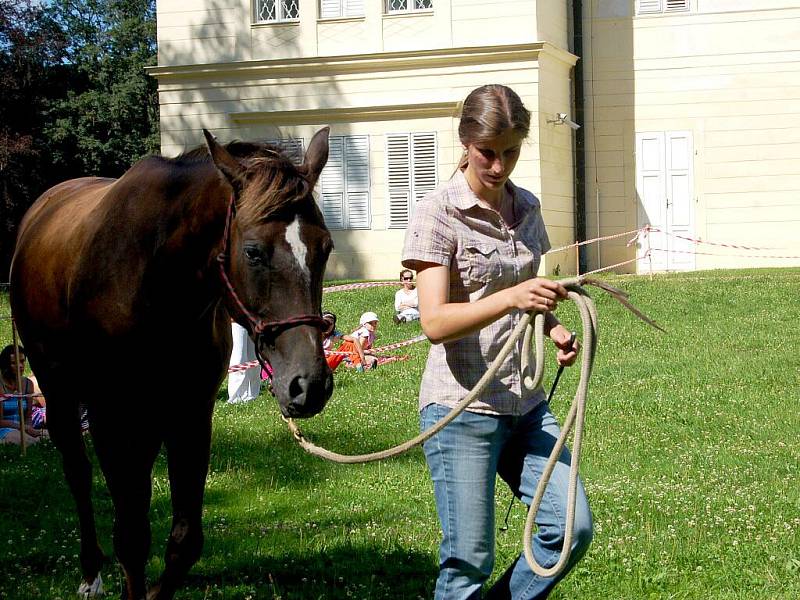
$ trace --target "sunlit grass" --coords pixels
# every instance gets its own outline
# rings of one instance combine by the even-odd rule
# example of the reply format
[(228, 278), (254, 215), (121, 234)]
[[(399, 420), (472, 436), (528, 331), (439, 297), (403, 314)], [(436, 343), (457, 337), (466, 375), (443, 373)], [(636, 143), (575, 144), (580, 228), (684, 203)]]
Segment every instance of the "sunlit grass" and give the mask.
[[(668, 329), (665, 335), (646, 327), (609, 298), (593, 290), (600, 313), (600, 345), (591, 387), (581, 470), (595, 515), (595, 539), (586, 557), (550, 598), (559, 599), (792, 599), (800, 597), (800, 432), (798, 337), (800, 269), (705, 272), (655, 277), (606, 277), (612, 283), (629, 291), (634, 303)], [(305, 454), (294, 443), (280, 419), (273, 399), (264, 393), (257, 401), (242, 407), (218, 402), (205, 510), (206, 548), (179, 598), (281, 599), (352, 598), (367, 599), (430, 598), (436, 571), (439, 531), (427, 471), (420, 450), (383, 463), (348, 466), (331, 464)], [(61, 474), (59, 456), (49, 444), (39, 444), (22, 460), (16, 448), (0, 447), (0, 532), (0, 598), (72, 598), (78, 581), (76, 517)], [(336, 392), (324, 414), (300, 424), (314, 442), (342, 453), (362, 453), (398, 444), (418, 432), (417, 391), (428, 345), (421, 343), (397, 351), (411, 357), (372, 372), (336, 371)], [(341, 330), (354, 329), (361, 311), (375, 310), (381, 318), (378, 346), (418, 335), (418, 324), (396, 326), (391, 322), (393, 289), (383, 287), (325, 295), (325, 308), (338, 313)], [(163, 457), (155, 468), (153, 510), (153, 557), (147, 568), (150, 578), (158, 574), (170, 517), (168, 481)], [(517, 503), (511, 514), (509, 531), (498, 535), (498, 572), (520, 552), (525, 510)], [(111, 506), (100, 475), (96, 473), (96, 504), (102, 545), (110, 553)], [(566, 371), (553, 404), (556, 414), (564, 415), (577, 382), (577, 369)], [(118, 570), (109, 566), (105, 577), (111, 596), (120, 594)], [(498, 524), (503, 519), (510, 495), (501, 484), (497, 499)], [(569, 326), (579, 325), (574, 308), (563, 304), (558, 313)], [(0, 341), (10, 340), (10, 330), (0, 319)], [(0, 315), (7, 314), (7, 299), (0, 294)]]

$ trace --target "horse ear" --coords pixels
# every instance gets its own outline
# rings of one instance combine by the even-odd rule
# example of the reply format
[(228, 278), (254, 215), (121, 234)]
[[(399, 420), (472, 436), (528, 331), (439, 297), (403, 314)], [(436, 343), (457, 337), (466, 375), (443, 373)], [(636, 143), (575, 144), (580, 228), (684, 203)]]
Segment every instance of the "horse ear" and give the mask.
[(329, 141), (330, 127), (326, 126), (319, 130), (312, 138), (307, 149), (302, 167), (301, 168), (306, 174), (308, 180), (312, 187), (315, 185), (318, 178), (328, 159), (329, 149)]
[(240, 182), (245, 172), (244, 166), (224, 148), (208, 130), (202, 129), (210, 155), (215, 165), (225, 177), (231, 185), (238, 189), (240, 186)]

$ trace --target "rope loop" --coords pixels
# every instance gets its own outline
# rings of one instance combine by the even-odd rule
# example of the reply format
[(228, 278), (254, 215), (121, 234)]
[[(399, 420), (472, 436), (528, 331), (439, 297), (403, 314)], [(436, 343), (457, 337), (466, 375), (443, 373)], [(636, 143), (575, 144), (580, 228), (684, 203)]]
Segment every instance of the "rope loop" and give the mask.
[[(568, 291), (568, 297), (578, 308), (582, 321), (583, 346), (580, 379), (574, 400), (538, 485), (527, 516), (523, 543), (526, 560), (533, 571), (543, 577), (551, 577), (561, 573), (569, 560), (573, 534), (578, 471), (583, 433), (586, 397), (597, 346), (597, 312), (593, 300), (583, 286), (592, 285), (609, 293), (638, 317), (659, 330), (664, 330), (629, 302), (627, 293), (601, 281), (583, 276), (559, 280)], [(442, 419), (425, 431), (410, 440), (386, 450), (360, 455), (342, 455), (317, 446), (306, 438), (292, 419), (283, 418), (291, 433), (306, 452), (331, 461), (346, 464), (355, 464), (375, 461), (396, 456), (424, 442), (440, 431), (460, 414), (483, 393), (519, 340), (523, 335), (522, 373), (525, 389), (533, 390), (541, 385), (544, 367), (544, 313), (531, 311), (524, 314), (493, 362), (471, 391)], [(552, 473), (573, 427), (575, 431), (570, 468), (565, 536), (561, 554), (556, 564), (548, 569), (536, 563), (531, 548), (532, 529), (535, 517)], [(530, 358), (534, 358), (534, 372), (530, 374)]]

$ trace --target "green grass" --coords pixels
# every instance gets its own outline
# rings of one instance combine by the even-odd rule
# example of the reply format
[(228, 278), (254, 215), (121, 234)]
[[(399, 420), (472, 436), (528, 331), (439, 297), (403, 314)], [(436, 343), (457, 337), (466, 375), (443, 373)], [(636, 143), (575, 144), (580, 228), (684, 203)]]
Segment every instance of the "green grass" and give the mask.
[[(792, 599), (800, 597), (800, 442), (798, 337), (800, 269), (704, 272), (647, 277), (606, 276), (606, 280), (629, 291), (635, 304), (669, 330), (664, 335), (643, 325), (601, 292), (593, 291), (600, 314), (600, 344), (590, 391), (581, 471), (596, 519), (595, 540), (585, 558), (550, 597), (554, 599)], [(288, 436), (272, 397), (266, 395), (246, 406), (217, 405), (205, 510), (206, 547), (178, 598), (281, 599), (410, 599), (431, 597), (436, 568), (439, 529), (425, 463), (419, 449), (387, 462), (353, 466), (331, 464), (303, 453)], [(72, 598), (78, 579), (76, 520), (54, 448), (45, 442), (21, 458), (17, 448), (0, 447), (0, 598)], [(343, 453), (360, 453), (397, 444), (418, 432), (417, 391), (428, 343), (403, 349), (412, 359), (363, 374), (339, 368), (334, 396), (324, 414), (300, 424), (315, 443)], [(379, 346), (419, 334), (417, 323), (397, 327), (391, 322), (393, 287), (326, 294), (324, 307), (338, 313), (341, 329), (354, 327), (362, 310), (376, 310), (380, 316)], [(158, 574), (170, 517), (168, 485), (163, 457), (157, 464), (154, 477), (152, 578)], [(525, 511), (516, 503), (508, 532), (497, 534), (498, 573), (520, 550)], [(102, 545), (110, 553), (111, 505), (100, 475), (96, 474), (96, 504)], [(577, 381), (577, 368), (564, 375), (552, 408), (564, 416)], [(116, 566), (104, 570), (111, 597), (119, 595), (120, 577)], [(566, 325), (579, 326), (575, 309), (565, 304), (557, 311)], [(501, 484), (497, 499), (499, 525), (510, 496)], [(0, 319), (0, 343), (11, 339), (7, 322)], [(6, 297), (0, 296), (0, 315), (8, 314)], [(547, 377), (554, 374), (551, 352)]]

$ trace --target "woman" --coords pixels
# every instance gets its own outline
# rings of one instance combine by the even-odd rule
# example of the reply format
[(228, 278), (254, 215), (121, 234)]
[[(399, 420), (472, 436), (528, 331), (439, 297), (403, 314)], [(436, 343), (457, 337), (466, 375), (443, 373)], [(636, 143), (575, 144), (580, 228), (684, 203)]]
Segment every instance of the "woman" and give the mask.
[[(577, 341), (570, 347), (570, 334), (552, 312), (568, 294), (562, 284), (536, 276), (542, 255), (550, 248), (538, 201), (531, 193), (512, 184), (510, 179), (529, 129), (530, 115), (515, 92), (505, 86), (491, 85), (473, 90), (464, 102), (458, 133), (465, 152), (453, 177), (428, 195), (416, 208), (406, 234), (402, 265), (417, 272), (422, 331), (433, 341), (422, 380), (420, 394), (421, 426), (424, 431), (438, 421), (475, 386), (526, 311), (545, 311), (545, 331), (557, 347), (558, 364), (573, 365), (580, 347)], [(435, 599), (478, 598), (494, 567), (494, 503), (496, 474), (501, 476), (519, 498), (529, 504), (560, 429), (546, 402), (543, 390), (528, 392), (521, 385), (521, 341), (478, 400), (424, 445), (443, 534)], [(570, 457), (565, 447), (536, 517), (538, 530), (533, 540), (534, 555), (542, 566), (555, 565), (562, 549)], [(523, 599), (546, 598), (559, 579), (535, 576), (521, 553), (485, 597)], [(584, 554), (593, 536), (591, 515), (583, 487), (579, 483), (572, 554), (563, 576)]]
[(403, 287), (396, 292), (394, 301), (395, 313), (393, 319), (396, 324), (417, 320), (419, 319), (418, 300), (418, 293), (413, 281), (414, 277), (412, 270), (404, 269), (400, 274), (400, 279)]
[[(25, 366), (26, 358), (23, 347), (18, 346), (18, 353), (14, 351), (14, 345), (8, 345), (0, 351), (0, 397), (2, 401), (2, 412), (0, 416), (0, 443), (5, 444), (13, 443), (19, 445), (21, 438), (20, 423), (18, 401), (18, 395), (25, 394), (22, 400), (25, 429), (25, 446), (34, 444), (38, 442), (41, 431), (34, 429), (31, 422), (31, 415), (32, 405), (30, 396), (34, 390), (32, 382), (26, 377), (22, 376)], [(22, 388), (18, 388), (17, 378), (19, 372)]]

